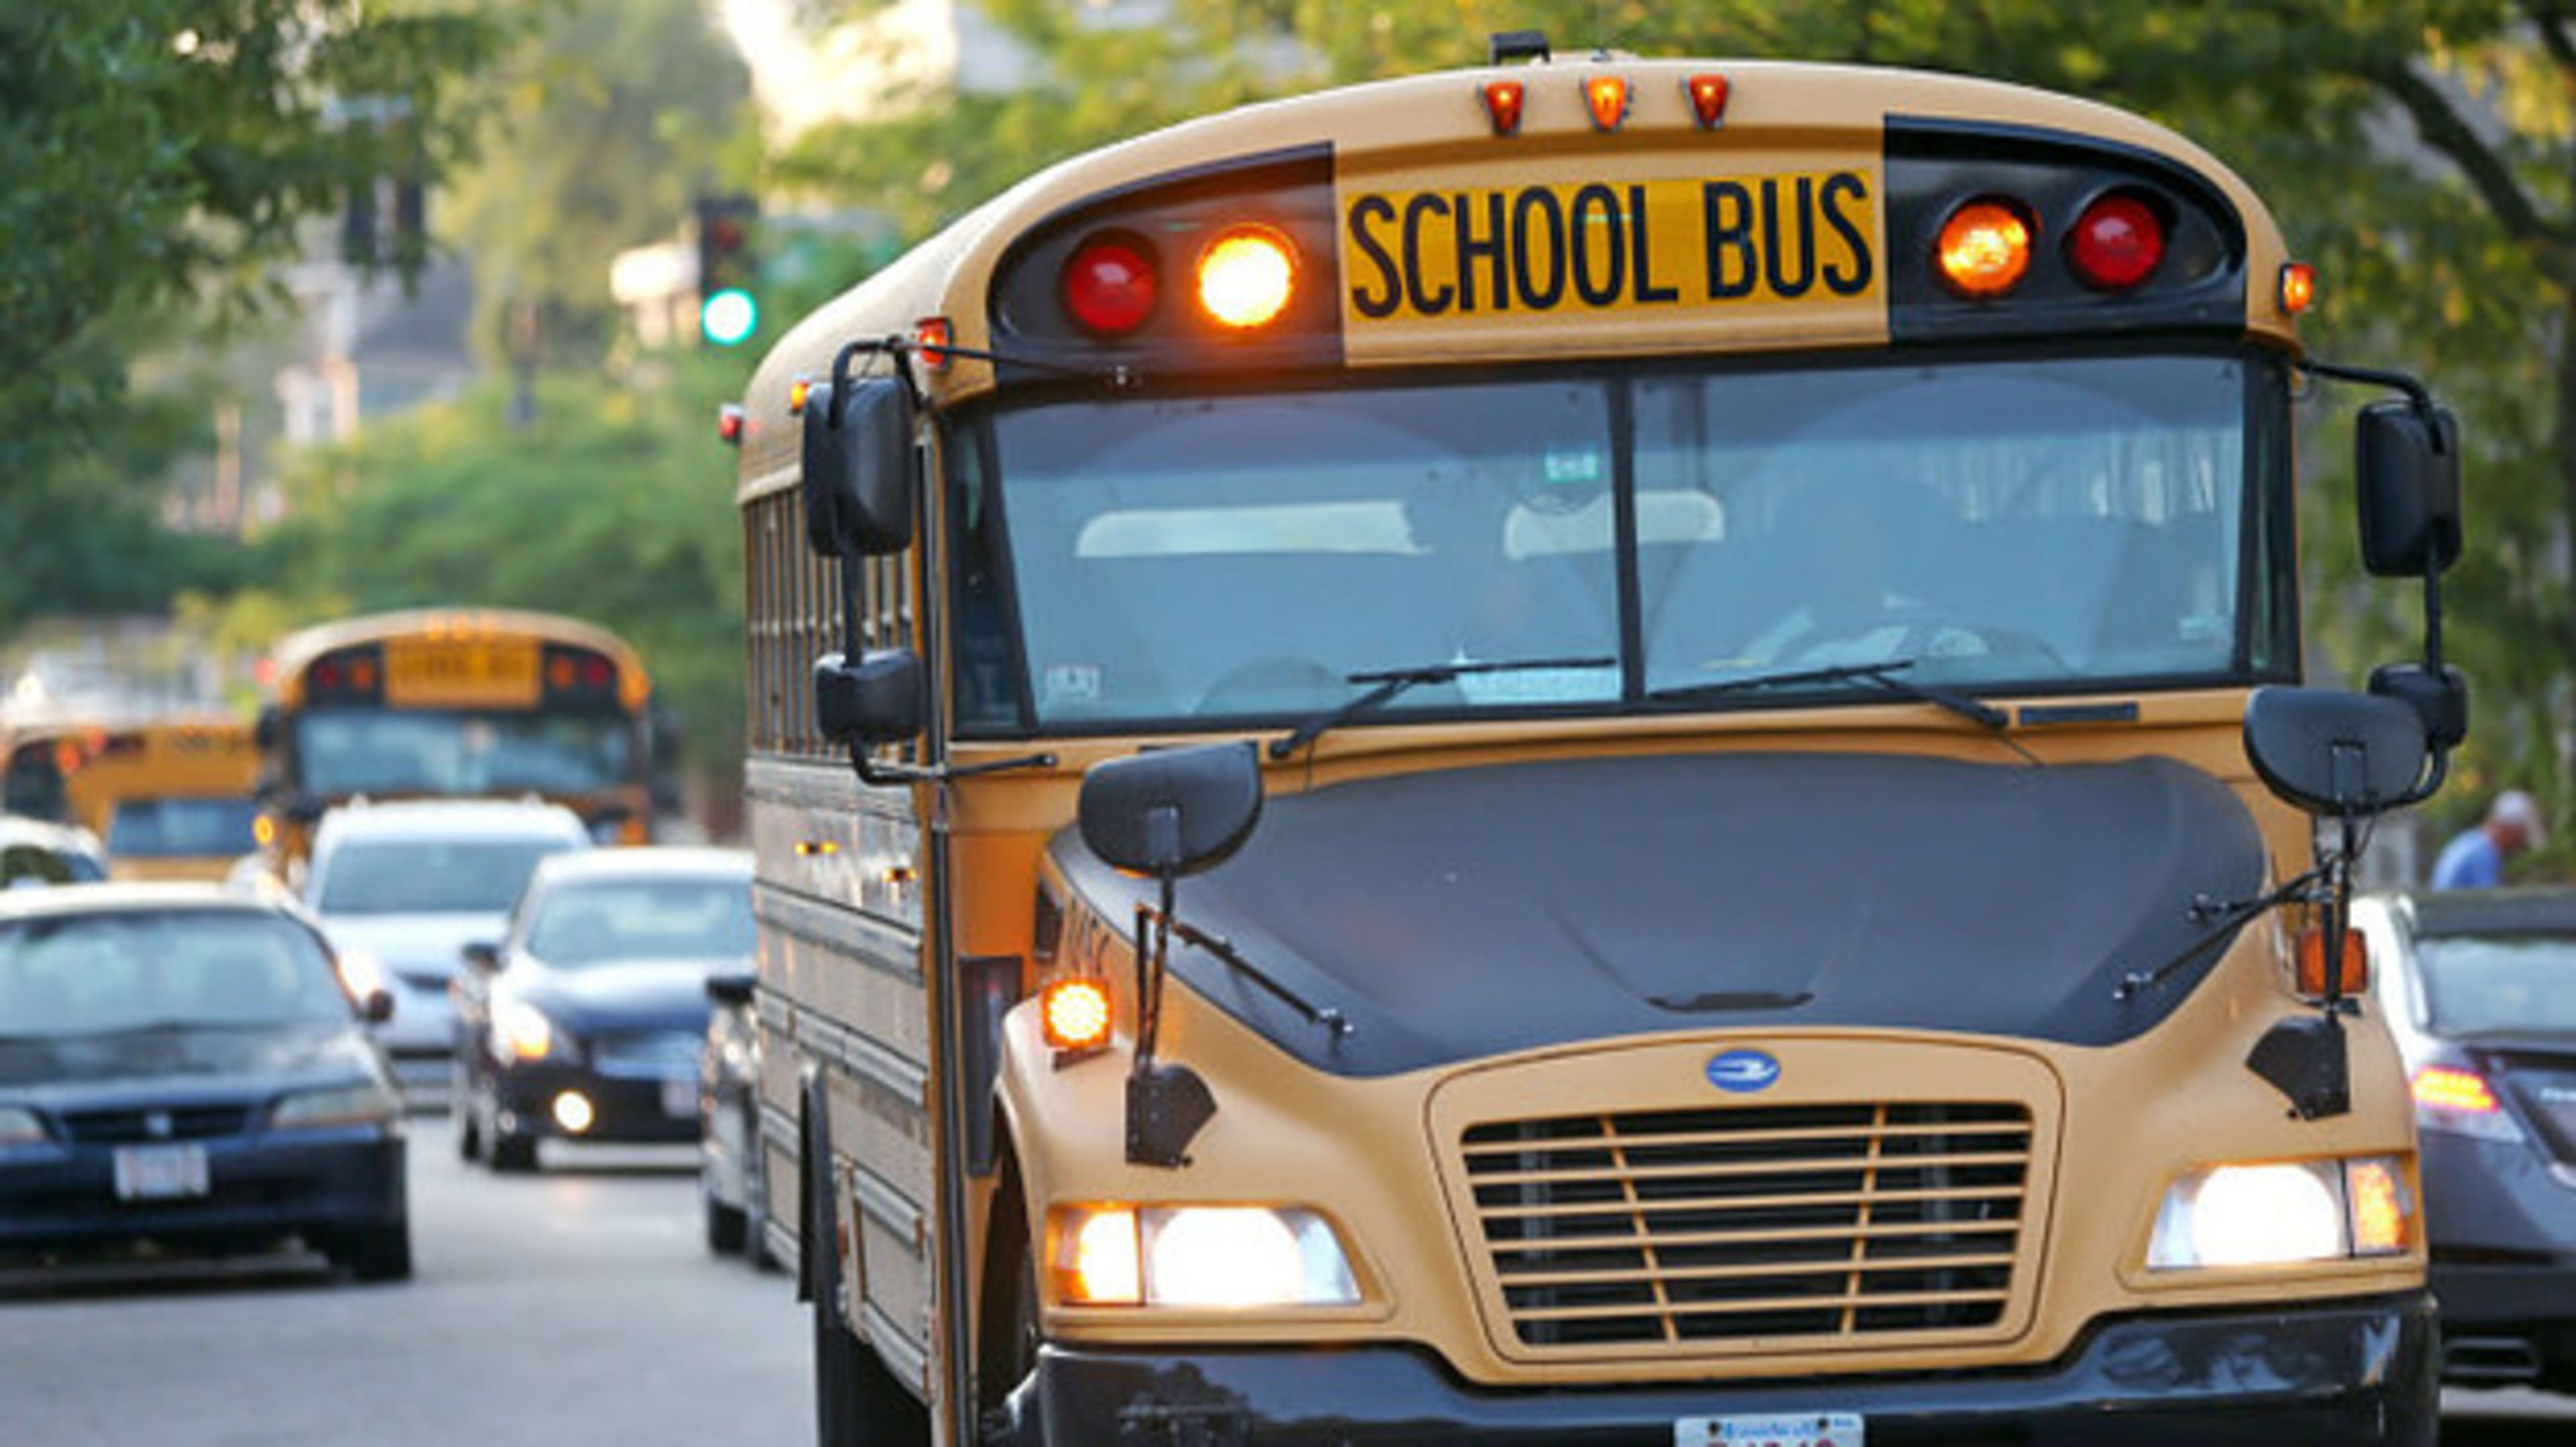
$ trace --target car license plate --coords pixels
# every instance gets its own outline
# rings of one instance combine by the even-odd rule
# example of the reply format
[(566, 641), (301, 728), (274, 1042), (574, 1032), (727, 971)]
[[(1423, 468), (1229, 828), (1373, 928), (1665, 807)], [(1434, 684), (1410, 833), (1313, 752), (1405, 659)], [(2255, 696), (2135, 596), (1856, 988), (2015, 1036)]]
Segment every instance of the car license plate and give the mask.
[(210, 1190), (208, 1159), (203, 1146), (193, 1144), (120, 1147), (114, 1154), (115, 1191), (120, 1200), (153, 1200), (206, 1196)]
[(1855, 1413), (1800, 1413), (1684, 1418), (1675, 1421), (1674, 1447), (1864, 1447), (1863, 1416)]
[(698, 1081), (693, 1077), (666, 1077), (661, 1084), (662, 1105), (666, 1115), (675, 1118), (695, 1116), (698, 1108)]

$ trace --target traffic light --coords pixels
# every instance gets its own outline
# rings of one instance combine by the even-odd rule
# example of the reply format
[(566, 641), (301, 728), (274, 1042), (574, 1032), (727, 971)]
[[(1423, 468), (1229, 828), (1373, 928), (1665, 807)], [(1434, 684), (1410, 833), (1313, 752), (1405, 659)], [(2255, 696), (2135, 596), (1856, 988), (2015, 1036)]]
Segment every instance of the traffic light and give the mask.
[(745, 195), (700, 195), (694, 205), (699, 267), (700, 320), (703, 336), (717, 346), (735, 346), (749, 339), (758, 329), (758, 309), (753, 289), (758, 267), (752, 244), (759, 203)]

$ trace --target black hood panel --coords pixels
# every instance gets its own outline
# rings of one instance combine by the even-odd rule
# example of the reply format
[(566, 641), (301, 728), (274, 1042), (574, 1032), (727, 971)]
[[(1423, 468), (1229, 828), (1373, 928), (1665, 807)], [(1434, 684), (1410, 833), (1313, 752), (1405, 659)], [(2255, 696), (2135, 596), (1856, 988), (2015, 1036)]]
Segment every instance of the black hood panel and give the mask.
[[(2123, 975), (2164, 964), (2205, 932), (2188, 911), (2195, 897), (2237, 901), (2260, 892), (2265, 858), (2253, 819), (2227, 786), (2165, 759), (2042, 768), (1842, 753), (1600, 758), (1404, 775), (1273, 798), (1240, 855), (1180, 885), (1179, 912), (1312, 1003), (1341, 1010), (1356, 1027), (1337, 1040), (1203, 952), (1174, 944), (1173, 970), (1194, 989), (1318, 1069), (1372, 1076), (1580, 1040), (1692, 1028), (1863, 1026), (1933, 1029), (2105, 1045), (2133, 1036), (2163, 1018), (2209, 969), (2214, 950), (2131, 1001), (2114, 993)], [(1067, 830), (1052, 847), (1073, 886), (1122, 927), (1154, 885), (1109, 871)]]

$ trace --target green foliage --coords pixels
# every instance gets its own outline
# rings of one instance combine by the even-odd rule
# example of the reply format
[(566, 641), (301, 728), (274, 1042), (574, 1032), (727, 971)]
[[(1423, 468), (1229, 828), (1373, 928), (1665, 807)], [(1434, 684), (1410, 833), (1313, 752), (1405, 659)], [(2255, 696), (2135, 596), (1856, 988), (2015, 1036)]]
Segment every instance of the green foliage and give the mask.
[(289, 479), (294, 518), (264, 543), (265, 568), (288, 602), (261, 601), (268, 613), (326, 613), (300, 600), (325, 600), (329, 612), (440, 605), (536, 608), (582, 617), (620, 633), (641, 652), (664, 700), (680, 715), (690, 766), (710, 780), (734, 775), (741, 748), (743, 623), (739, 527), (728, 484), (730, 458), (713, 436), (717, 404), (742, 386), (738, 359), (687, 358), (666, 373), (623, 387), (568, 377), (546, 382), (534, 424), (514, 429), (506, 420), (508, 400), (499, 386), (374, 429), (354, 445), (301, 454)]
[(699, 0), (561, 0), (540, 34), (485, 76), (474, 92), (491, 120), (479, 164), (462, 173), (442, 197), (440, 230), (473, 260), (477, 298), (473, 336), (487, 364), (507, 361), (514, 344), (504, 337), (504, 314), (515, 305), (534, 309), (539, 333), (516, 344), (541, 347), (545, 365), (578, 369), (595, 367), (617, 334), (617, 319), (609, 288), (609, 262), (623, 249), (677, 237), (693, 191), (707, 188), (735, 161), (735, 138), (747, 131), (748, 73), (712, 30)]
[[(21, 4), (0, 9), (0, 299), (0, 486), (23, 487), (92, 435), (122, 392), (125, 362), (135, 353), (113, 321), (153, 308), (209, 302), (220, 316), (235, 317), (278, 295), (272, 265), (295, 257), (305, 219), (338, 207), (350, 183), (383, 174), (397, 159), (433, 170), (456, 159), (466, 136), (453, 102), (453, 77), (487, 61), (503, 37), (502, 23), (477, 7), (406, 11), (363, 5), (314, 6), (302, 0), (122, 0), (113, 4)], [(357, 97), (403, 111), (404, 121), (388, 128), (343, 123), (343, 103)]]

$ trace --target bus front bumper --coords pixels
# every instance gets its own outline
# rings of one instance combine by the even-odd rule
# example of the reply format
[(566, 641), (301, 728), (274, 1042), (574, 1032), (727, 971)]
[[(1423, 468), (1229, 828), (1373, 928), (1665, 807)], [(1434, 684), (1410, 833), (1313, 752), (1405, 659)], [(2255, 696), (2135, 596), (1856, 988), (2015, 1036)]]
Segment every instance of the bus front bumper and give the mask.
[(2426, 1293), (2290, 1309), (2141, 1315), (2099, 1323), (2064, 1357), (2040, 1369), (1913, 1376), (1606, 1388), (1492, 1389), (1465, 1384), (1429, 1354), (1398, 1346), (1168, 1353), (1046, 1345), (1036, 1377), (987, 1428), (986, 1440), (1030, 1447), (1081, 1443), (1168, 1447), (1433, 1447), (1499, 1444), (1671, 1447), (1709, 1418), (1827, 1413), (1859, 1414), (1868, 1447), (1921, 1443), (2008, 1447), (2353, 1444), (2432, 1445), (2437, 1435), (2435, 1307)]

